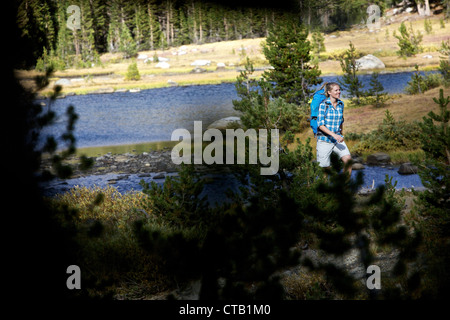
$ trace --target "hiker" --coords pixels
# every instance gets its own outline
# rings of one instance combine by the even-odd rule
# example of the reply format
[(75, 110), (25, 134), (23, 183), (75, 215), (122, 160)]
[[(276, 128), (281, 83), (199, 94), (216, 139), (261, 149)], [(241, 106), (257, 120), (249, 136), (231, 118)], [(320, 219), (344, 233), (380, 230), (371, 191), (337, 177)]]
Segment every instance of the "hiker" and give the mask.
[(352, 170), (351, 165), (346, 166), (352, 158), (349, 150), (344, 141), (343, 130), (343, 125), (344, 119), (343, 114), (344, 108), (344, 104), (340, 97), (341, 91), (338, 83), (331, 82), (325, 84), (325, 96), (327, 97), (319, 106), (317, 121), (317, 160), (320, 166), (327, 169), (330, 165), (330, 157), (332, 152), (335, 152), (344, 163), (348, 176), (350, 177)]

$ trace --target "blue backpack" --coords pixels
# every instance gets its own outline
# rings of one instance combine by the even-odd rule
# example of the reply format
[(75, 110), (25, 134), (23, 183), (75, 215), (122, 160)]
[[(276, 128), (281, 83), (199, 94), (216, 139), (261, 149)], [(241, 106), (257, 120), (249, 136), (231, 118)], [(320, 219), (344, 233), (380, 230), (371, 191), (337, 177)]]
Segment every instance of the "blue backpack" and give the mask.
[(309, 119), (311, 127), (315, 136), (317, 135), (318, 129), (317, 121), (319, 109), (320, 104), (327, 98), (325, 94), (325, 89), (322, 89), (314, 93), (311, 103), (310, 102), (311, 115)]

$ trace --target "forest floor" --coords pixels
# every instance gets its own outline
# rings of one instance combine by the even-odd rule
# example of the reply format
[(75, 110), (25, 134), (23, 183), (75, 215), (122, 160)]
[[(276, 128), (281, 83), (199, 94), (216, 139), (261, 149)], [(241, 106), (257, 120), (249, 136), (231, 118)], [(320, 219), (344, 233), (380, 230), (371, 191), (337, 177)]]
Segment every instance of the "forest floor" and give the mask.
[[(101, 63), (90, 68), (78, 69), (69, 69), (54, 72), (49, 85), (39, 93), (43, 95), (50, 94), (57, 80), (64, 79), (68, 80), (62, 87), (62, 94), (84, 94), (102, 91), (111, 92), (116, 90), (147, 89), (177, 85), (219, 84), (225, 82), (234, 82), (242, 69), (247, 57), (251, 60), (256, 69), (254, 76), (258, 78), (269, 65), (263, 54), (261, 45), (266, 38), (258, 38), (202, 44), (198, 45), (194, 44), (162, 50), (141, 51), (135, 59), (123, 59), (121, 53), (106, 53), (100, 56)], [(324, 35), (326, 51), (317, 57), (322, 75), (337, 75), (342, 74), (338, 56), (348, 49), (351, 41), (360, 54), (373, 54), (382, 60), (386, 67), (380, 72), (396, 72), (413, 70), (416, 64), (423, 70), (432, 70), (438, 68), (441, 57), (439, 50), (442, 42), (450, 39), (450, 23), (446, 20), (443, 28), (441, 24), (442, 14), (429, 17), (432, 27), (431, 33), (426, 34), (424, 24), (425, 18), (421, 18), (415, 13), (404, 13), (393, 15), (389, 9), (381, 19), (381, 27), (376, 30), (369, 30), (365, 24), (357, 25), (346, 31), (339, 31)], [(422, 46), (423, 52), (413, 57), (401, 58), (395, 53), (399, 49), (393, 33), (399, 34), (400, 22), (410, 23), (416, 33), (420, 31), (423, 36)], [(40, 73), (34, 70), (16, 70), (17, 76), (26, 87), (34, 87), (34, 77)], [(135, 60), (141, 77), (141, 80), (125, 80), (128, 67)], [(160, 68), (156, 62), (144, 62), (146, 58), (152, 58), (157, 55), (161, 62), (168, 63), (169, 68)], [(208, 61), (205, 65), (195, 67), (193, 63), (199, 60)]]

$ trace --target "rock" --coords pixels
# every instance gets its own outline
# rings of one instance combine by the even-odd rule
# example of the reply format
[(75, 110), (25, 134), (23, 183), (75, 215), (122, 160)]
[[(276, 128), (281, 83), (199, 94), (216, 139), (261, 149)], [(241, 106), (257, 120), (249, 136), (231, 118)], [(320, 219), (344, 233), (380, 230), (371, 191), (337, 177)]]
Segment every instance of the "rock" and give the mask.
[(211, 62), (210, 60), (195, 60), (192, 64), (191, 62), (191, 66), (208, 66), (212, 63)]
[(400, 167), (398, 171), (398, 173), (404, 175), (413, 174), (417, 174), (418, 172), (418, 167), (413, 165), (412, 164), (408, 162), (409, 163), (403, 163)]
[(365, 169), (365, 166), (363, 164), (359, 163), (353, 163), (352, 165), (352, 169), (355, 170), (360, 170)]
[(154, 177), (153, 175), (153, 179), (163, 179), (165, 178), (165, 174), (163, 173), (160, 173), (156, 174)]
[(158, 57), (158, 62), (166, 62), (170, 60), (169, 58), (162, 57)]
[(223, 118), (218, 120), (214, 122), (208, 126), (208, 129), (217, 129), (222, 130), (226, 129), (232, 124), (236, 124), (240, 126), (241, 125), (241, 121), (239, 117), (226, 117), (228, 118)]
[(178, 83), (170, 79), (166, 82), (171, 86), (177, 86), (178, 84)]
[(202, 73), (207, 72), (207, 70), (203, 68), (197, 67), (195, 68), (190, 72), (193, 73)]
[(367, 164), (372, 165), (385, 165), (389, 163), (390, 163), (390, 157), (388, 154), (379, 152), (381, 153), (376, 153), (372, 154), (367, 157)]
[(351, 155), (353, 163), (363, 163), (363, 158), (360, 156), (356, 154), (353, 154)]
[(356, 60), (356, 64), (357, 64), (359, 70), (378, 69), (383, 69), (385, 68), (385, 64), (378, 58), (370, 54)]
[(170, 68), (170, 64), (166, 62), (159, 62), (154, 66), (157, 68), (167, 69)]
[(426, 55), (424, 56), (423, 57), (423, 58), (428, 59), (430, 59), (434, 57), (430, 55)]
[(140, 92), (141, 89), (139, 88), (133, 88), (128, 90), (130, 91), (128, 92), (133, 93)]
[(55, 85), (71, 85), (71, 80), (64, 78), (60, 79), (55, 82)]
[(105, 87), (107, 88), (102, 88), (92, 91), (91, 94), (101, 94), (114, 93), (114, 88), (110, 87)]
[(120, 89), (116, 89), (115, 92), (118, 93), (123, 93), (128, 92), (128, 89), (122, 88), (118, 88)]
[(148, 56), (145, 54), (139, 54), (137, 58), (139, 60), (143, 60), (148, 59)]

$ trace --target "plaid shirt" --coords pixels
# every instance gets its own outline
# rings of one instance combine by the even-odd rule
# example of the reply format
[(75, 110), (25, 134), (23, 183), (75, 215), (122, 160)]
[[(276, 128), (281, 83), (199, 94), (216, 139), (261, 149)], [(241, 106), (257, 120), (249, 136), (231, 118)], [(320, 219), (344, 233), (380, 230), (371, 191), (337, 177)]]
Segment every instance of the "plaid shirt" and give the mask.
[[(344, 120), (343, 115), (344, 107), (344, 103), (338, 99), (336, 109), (335, 109), (331, 103), (330, 98), (328, 98), (320, 104), (319, 109), (317, 121), (319, 127), (324, 125), (331, 131), (341, 136), (342, 136), (340, 127)], [(320, 134), (316, 137), (319, 139), (327, 142), (336, 143), (336, 140), (332, 137), (320, 131), (319, 129)]]

